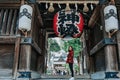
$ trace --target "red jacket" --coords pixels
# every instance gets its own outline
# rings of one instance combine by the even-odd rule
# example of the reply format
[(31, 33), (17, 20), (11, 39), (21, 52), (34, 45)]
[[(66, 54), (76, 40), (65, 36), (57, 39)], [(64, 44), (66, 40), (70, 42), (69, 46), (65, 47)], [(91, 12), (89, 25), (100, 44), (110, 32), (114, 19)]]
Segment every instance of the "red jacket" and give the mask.
[(74, 51), (72, 50), (70, 51), (69, 52), (67, 58), (66, 63), (73, 63)]

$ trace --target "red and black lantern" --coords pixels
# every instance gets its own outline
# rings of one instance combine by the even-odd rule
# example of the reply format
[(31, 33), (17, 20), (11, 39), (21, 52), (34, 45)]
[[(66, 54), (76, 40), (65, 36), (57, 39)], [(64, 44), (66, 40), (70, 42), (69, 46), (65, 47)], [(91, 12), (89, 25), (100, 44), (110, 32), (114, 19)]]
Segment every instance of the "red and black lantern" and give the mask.
[(53, 25), (54, 23), (53, 27), (56, 34), (58, 36), (64, 38), (62, 37), (67, 37), (68, 36), (76, 38), (81, 36), (83, 30), (84, 24), (84, 20), (82, 14), (78, 12), (75, 10), (71, 10), (67, 11), (63, 10), (58, 12), (57, 12), (55, 16), (54, 15)]

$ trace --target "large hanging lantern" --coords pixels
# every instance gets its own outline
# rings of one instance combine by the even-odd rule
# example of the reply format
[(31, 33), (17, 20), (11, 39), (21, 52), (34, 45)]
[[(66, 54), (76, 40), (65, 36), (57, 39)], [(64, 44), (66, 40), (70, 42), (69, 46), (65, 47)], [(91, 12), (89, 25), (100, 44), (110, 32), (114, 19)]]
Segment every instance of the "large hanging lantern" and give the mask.
[(75, 37), (74, 38), (80, 37), (83, 30), (84, 22), (82, 14), (78, 12), (75, 10), (69, 10), (65, 11), (67, 10), (63, 10), (58, 12), (57, 12), (55, 16), (54, 17), (54, 18), (53, 25), (54, 23), (53, 27), (55, 32), (57, 36), (62, 37), (69, 37), (67, 36), (71, 37)]
[(19, 20), (19, 30), (24, 31), (30, 31), (31, 30), (31, 26), (32, 14), (33, 10), (31, 6), (27, 5), (23, 5), (20, 7)]
[(117, 11), (115, 6), (113, 5), (109, 5), (105, 7), (104, 10), (105, 24), (105, 28), (106, 32), (109, 32), (113, 30), (118, 30), (118, 24)]

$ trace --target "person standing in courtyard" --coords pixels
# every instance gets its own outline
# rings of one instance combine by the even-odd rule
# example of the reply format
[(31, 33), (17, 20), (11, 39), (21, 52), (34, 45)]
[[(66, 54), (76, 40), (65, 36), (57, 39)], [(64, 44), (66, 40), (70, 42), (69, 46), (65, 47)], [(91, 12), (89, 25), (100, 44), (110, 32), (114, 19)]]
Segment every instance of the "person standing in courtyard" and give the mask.
[(73, 47), (71, 45), (68, 50), (68, 53), (66, 63), (70, 64), (69, 65), (69, 66), (71, 73), (71, 78), (68, 80), (74, 80), (74, 75), (73, 64), (74, 52)]

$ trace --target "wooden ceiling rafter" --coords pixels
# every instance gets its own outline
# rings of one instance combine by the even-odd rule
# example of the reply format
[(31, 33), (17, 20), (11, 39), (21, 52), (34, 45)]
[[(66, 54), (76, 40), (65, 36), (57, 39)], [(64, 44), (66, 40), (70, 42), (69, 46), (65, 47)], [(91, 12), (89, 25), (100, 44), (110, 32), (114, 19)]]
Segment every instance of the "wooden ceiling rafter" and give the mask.
[(97, 22), (97, 21), (99, 18), (101, 6), (100, 5), (96, 6), (96, 7), (88, 23), (88, 27), (92, 27), (90, 28), (94, 27), (94, 26)]
[[(59, 3), (58, 0), (56, 4), (55, 0), (53, 4), (52, 1), (48, 0), (44, 1), (46, 0), (42, 1), (39, 3), (37, 2), (39, 6), (41, 11), (40, 10), (43, 20), (44, 18), (43, 23), (46, 23), (43, 25), (47, 28), (45, 29), (50, 28), (52, 28), (53, 24), (52, 26), (53, 22), (53, 18), (56, 12), (60, 11), (58, 10), (66, 9), (66, 7), (67, 3), (64, 3), (69, 1), (64, 1)], [(92, 12), (89, 12), (95, 10), (93, 9), (91, 9), (91, 4), (92, 4), (94, 8), (96, 7), (99, 2), (100, 1), (92, 1), (96, 3), (95, 4), (90, 2), (93, 0), (89, 1), (89, 3), (86, 3), (88, 8), (90, 9), (86, 12), (84, 10), (83, 12), (84, 4), (83, 2), (79, 2), (78, 4), (78, 1), (71, 1), (71, 3), (68, 3), (71, 10), (72, 9), (76, 9), (76, 5), (74, 4), (77, 4), (77, 8), (78, 6), (77, 10), (84, 14), (85, 12), (87, 16), (88, 17), (84, 19), (87, 19), (85, 20), (87, 25), (88, 22)], [(49, 12), (48, 10), (50, 6), (50, 5), (49, 1), (50, 2), (55, 6), (53, 6), (55, 10), (53, 11), (55, 12)], [(62, 6), (60, 9), (59, 5)], [(80, 0), (82, 1), (84, 0)], [(47, 8), (46, 6), (47, 4)], [(46, 2), (47, 1), (49, 2)], [(43, 7), (40, 7), (41, 6)]]

